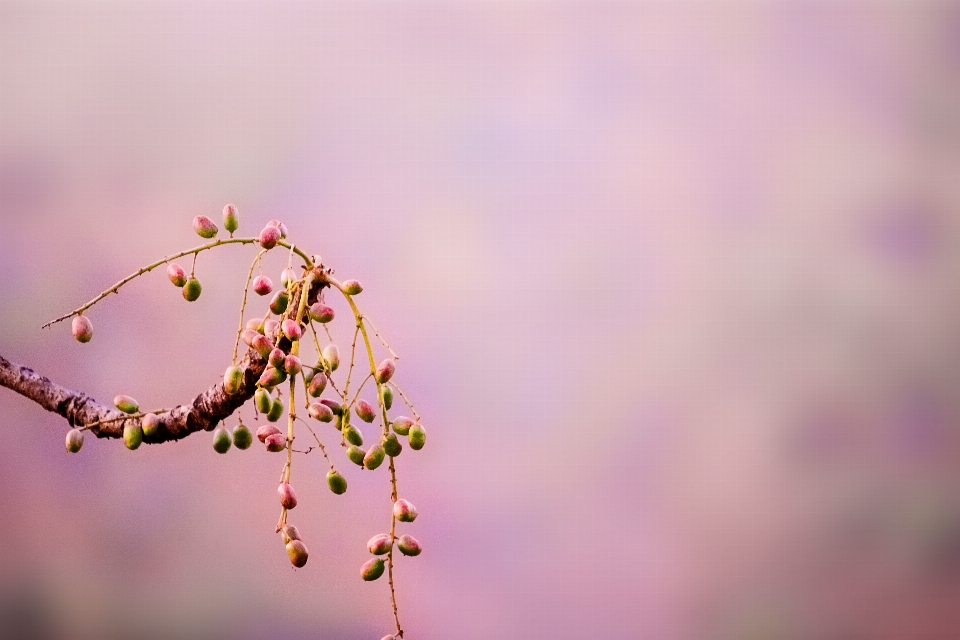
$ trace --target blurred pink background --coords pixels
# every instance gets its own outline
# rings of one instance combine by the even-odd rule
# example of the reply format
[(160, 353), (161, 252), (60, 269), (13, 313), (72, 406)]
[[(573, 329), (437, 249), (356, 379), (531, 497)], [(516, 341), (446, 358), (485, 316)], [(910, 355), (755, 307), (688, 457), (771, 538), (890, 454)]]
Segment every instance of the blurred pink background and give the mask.
[[(158, 270), (92, 309), (96, 338), (87, 346), (71, 341), (68, 325), (38, 328), (147, 262), (198, 243), (189, 220), (237, 203), (244, 236), (281, 217), (296, 242), (366, 288), (359, 301), (401, 356), (397, 380), (418, 401), (429, 436), (425, 450), (398, 458), (400, 488), (422, 513), (408, 530), (425, 544), (422, 556), (397, 560), (398, 596), (407, 639), (638, 638), (653, 640), (854, 640), (960, 638), (960, 174), (960, 5), (948, 3), (462, 3), (2, 2), (0, 15), (0, 354), (104, 401), (124, 391), (151, 408), (181, 403), (218, 379), (231, 357), (241, 288), (254, 250), (234, 246), (200, 256), (203, 296), (189, 305)], [(336, 452), (351, 489), (340, 498), (326, 490), (320, 456), (299, 457), (294, 472), (301, 504), (294, 514), (312, 553), (308, 566), (293, 570), (274, 531), (280, 460), (257, 447), (219, 457), (206, 434), (130, 452), (118, 442), (89, 439), (78, 456), (64, 452), (65, 421), (0, 388), (0, 638), (378, 638), (392, 630), (387, 583), (359, 580), (367, 539), (390, 524), (387, 476), (359, 473)], [(267, 271), (277, 280), (286, 257), (272, 252)], [(342, 319), (332, 330), (343, 347), (351, 327)]]

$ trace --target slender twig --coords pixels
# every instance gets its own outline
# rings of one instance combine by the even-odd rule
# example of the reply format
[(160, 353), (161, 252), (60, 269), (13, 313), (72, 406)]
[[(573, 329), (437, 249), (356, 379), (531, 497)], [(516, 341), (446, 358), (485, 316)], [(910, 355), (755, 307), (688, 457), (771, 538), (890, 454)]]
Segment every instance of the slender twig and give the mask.
[(240, 317), (238, 331), (232, 361), (235, 366), (237, 357), (241, 337), (244, 327), (244, 316), (249, 287), (253, 276), (254, 269), (259, 265), (266, 250), (261, 249), (252, 263), (248, 275), (244, 289), (243, 297), (240, 312)]

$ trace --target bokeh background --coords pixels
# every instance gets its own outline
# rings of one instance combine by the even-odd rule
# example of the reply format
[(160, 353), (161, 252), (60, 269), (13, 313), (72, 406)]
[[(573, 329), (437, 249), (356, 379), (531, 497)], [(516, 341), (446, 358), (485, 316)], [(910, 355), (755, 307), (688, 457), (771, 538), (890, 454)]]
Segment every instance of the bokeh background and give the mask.
[[(429, 435), (426, 449), (398, 458), (400, 489), (422, 512), (409, 530), (426, 546), (421, 557), (398, 559), (397, 587), (406, 639), (639, 638), (654, 640), (803, 640), (960, 638), (960, 6), (955, 3), (327, 2), (1, 2), (0, 13), (0, 354), (104, 401), (123, 391), (150, 408), (178, 404), (219, 379), (231, 356), (242, 285), (254, 250), (232, 247), (199, 258), (203, 296), (189, 305), (158, 270), (92, 309), (96, 338), (85, 346), (71, 340), (68, 325), (39, 328), (145, 263), (198, 243), (189, 221), (233, 201), (241, 211), (241, 233), (252, 235), (271, 217), (284, 220), (294, 241), (366, 288), (359, 300), (401, 357), (397, 380), (417, 400)], [(128, 451), (118, 442), (89, 439), (79, 456), (64, 452), (65, 421), (0, 388), (0, 638), (378, 638), (392, 630), (387, 585), (359, 580), (367, 538), (389, 526), (388, 482), (383, 474), (362, 474), (336, 454), (352, 488), (340, 498), (325, 489), (320, 456), (298, 457), (293, 476), (302, 503), (292, 515), (312, 551), (309, 565), (293, 570), (274, 531), (281, 460), (257, 447), (219, 457), (204, 433), (175, 444)], [(275, 281), (287, 259), (276, 250), (266, 264)], [(351, 325), (343, 320), (332, 328), (340, 344), (349, 341)]]

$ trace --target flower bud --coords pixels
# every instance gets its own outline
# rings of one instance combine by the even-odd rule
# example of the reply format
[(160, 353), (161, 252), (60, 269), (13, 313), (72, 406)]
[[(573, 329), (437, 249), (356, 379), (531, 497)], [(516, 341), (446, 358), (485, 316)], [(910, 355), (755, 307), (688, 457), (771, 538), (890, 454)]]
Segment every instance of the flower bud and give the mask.
[(271, 365), (267, 365), (257, 383), (265, 387), (271, 388), (285, 381), (286, 377), (286, 373), (282, 369), (278, 369)]
[(195, 301), (200, 297), (202, 290), (201, 284), (197, 278), (191, 276), (183, 287), (182, 291), (184, 299), (190, 302)]
[(269, 391), (263, 388), (259, 388), (254, 395), (255, 405), (258, 411), (264, 414), (269, 413), (272, 406), (272, 397)]
[(167, 266), (167, 276), (174, 285), (178, 287), (183, 287), (187, 281), (186, 273), (182, 267), (176, 263), (171, 262)]
[(246, 450), (252, 445), (252, 434), (248, 427), (240, 423), (234, 430), (232, 434), (233, 444), (238, 450)]
[(349, 459), (358, 466), (362, 466), (363, 462), (366, 452), (362, 449), (354, 445), (350, 445), (347, 449), (346, 453)]
[(238, 366), (234, 365), (227, 368), (224, 374), (224, 390), (227, 395), (235, 395), (242, 390), (244, 382), (244, 371)]
[(384, 438), (383, 445), (385, 451), (388, 456), (393, 457), (399, 456), (402, 450), (402, 446), (397, 438), (396, 434), (391, 433)]
[(272, 300), (269, 306), (270, 311), (274, 314), (278, 316), (286, 311), (289, 301), (289, 295), (286, 290), (282, 290), (277, 292), (277, 293)]
[(315, 373), (308, 385), (308, 392), (311, 397), (319, 397), (324, 391), (327, 381), (327, 376), (322, 372), (315, 372)]
[(267, 295), (273, 291), (273, 284), (270, 278), (263, 275), (255, 277), (252, 283), (253, 289), (258, 295), (263, 296)]
[(284, 369), (290, 376), (294, 376), (298, 374), (302, 371), (302, 365), (298, 356), (291, 354), (286, 356), (284, 364)]
[(278, 487), (278, 493), (282, 507), (289, 510), (295, 508), (297, 505), (297, 499), (294, 491), (292, 487), (289, 483), (283, 482)]
[(262, 248), (266, 250), (274, 248), (282, 237), (280, 230), (273, 226), (269, 225), (262, 229), (259, 235), (259, 242)]
[(159, 417), (153, 413), (148, 413), (141, 417), (141, 427), (143, 434), (145, 440), (150, 441), (154, 439), (158, 433), (159, 429), (160, 421)]
[(363, 564), (361, 571), (362, 578), (366, 581), (374, 581), (381, 577), (384, 572), (385, 565), (383, 559), (377, 557), (370, 560)]
[(342, 428), (342, 432), (346, 440), (352, 444), (358, 446), (362, 446), (363, 442), (362, 433), (354, 426), (348, 424)]
[(114, 399), (114, 403), (118, 410), (128, 414), (138, 413), (139, 408), (138, 402), (132, 397), (125, 395), (117, 395)]
[(299, 324), (294, 319), (284, 319), (281, 325), (283, 334), (291, 341), (295, 341), (300, 339), (302, 335), (302, 330)]
[(250, 346), (259, 354), (261, 358), (267, 359), (273, 348), (273, 344), (270, 339), (263, 335), (258, 335), (252, 339)]
[(410, 430), (408, 436), (408, 441), (412, 450), (420, 450), (424, 447), (425, 441), (425, 432), (423, 428), (420, 424), (415, 424)]
[(263, 333), (270, 342), (271, 346), (276, 343), (279, 333), (280, 324), (278, 320), (271, 318), (264, 321)]
[(285, 547), (289, 558), (292, 564), (298, 568), (302, 568), (307, 563), (308, 557), (308, 553), (307, 549), (302, 541), (298, 539), (287, 542)]
[(83, 445), (84, 437), (83, 431), (75, 428), (68, 431), (65, 442), (66, 448), (68, 452), (75, 453), (79, 451)]
[(236, 206), (232, 204), (227, 204), (223, 210), (223, 220), (225, 229), (231, 234), (237, 230), (238, 226), (238, 214)]
[(276, 422), (282, 417), (284, 410), (284, 406), (282, 400), (278, 397), (273, 400), (270, 411), (267, 413), (266, 418), (269, 422)]
[(334, 310), (330, 307), (318, 301), (309, 307), (308, 314), (311, 320), (320, 323), (328, 323), (334, 319)]
[(308, 412), (311, 417), (322, 422), (332, 422), (334, 418), (334, 415), (330, 408), (320, 403), (311, 403), (308, 408)]
[(308, 385), (311, 383), (316, 374), (316, 370), (309, 366), (301, 366), (301, 371), (304, 382)]
[(326, 474), (328, 485), (332, 492), (337, 495), (341, 495), (345, 493), (347, 489), (347, 481), (340, 473), (332, 469)]
[(342, 415), (343, 411), (342, 407), (340, 403), (334, 400), (330, 399), (321, 399), (320, 403), (328, 407), (332, 411), (334, 415)]
[(294, 525), (287, 524), (282, 527), (281, 532), (282, 537), (285, 544), (290, 542), (292, 540), (302, 540), (298, 530)]
[(356, 402), (354, 409), (358, 417), (365, 422), (370, 423), (375, 419), (375, 414), (372, 406), (365, 400), (361, 399)]
[(282, 350), (278, 348), (271, 349), (271, 351), (267, 359), (269, 365), (275, 368), (283, 368), (284, 366), (286, 354)]
[(248, 347), (252, 347), (253, 343), (257, 336), (262, 335), (255, 330), (251, 328), (245, 328), (241, 333), (241, 339)]
[(417, 510), (411, 503), (404, 499), (399, 499), (394, 503), (393, 510), (393, 515), (398, 521), (405, 522), (413, 522), (416, 518), (418, 514)]
[(272, 219), (266, 224), (269, 226), (273, 226), (277, 228), (281, 234), (281, 238), (286, 238), (288, 232), (287, 228), (280, 220), (276, 219)]
[(393, 400), (393, 392), (391, 388), (385, 385), (380, 388), (380, 395), (384, 408), (388, 411), (392, 408)]
[(364, 466), (369, 470), (374, 470), (380, 466), (384, 460), (385, 456), (385, 452), (384, 447), (380, 444), (376, 444), (370, 448), (364, 458)]
[(143, 440), (143, 434), (142, 429), (139, 425), (125, 424), (123, 431), (123, 439), (126, 447), (131, 450), (137, 449), (141, 444)]
[(263, 333), (263, 318), (249, 318), (244, 328), (259, 333)]
[(407, 435), (414, 422), (411, 418), (404, 416), (399, 416), (392, 422), (393, 431), (399, 435)]
[(208, 217), (200, 214), (193, 219), (193, 227), (196, 233), (203, 238), (210, 239), (217, 235), (218, 229), (214, 222)]
[(295, 283), (298, 279), (295, 272), (291, 267), (286, 267), (281, 273), (281, 281), (284, 288), (289, 289), (293, 283)]
[(267, 424), (259, 427), (256, 433), (258, 439), (263, 443), (265, 443), (268, 437), (274, 435), (282, 435), (281, 430), (272, 424)]
[(402, 554), (409, 556), (418, 556), (422, 551), (422, 546), (416, 539), (409, 535), (401, 535), (397, 541), (397, 545)]
[(277, 433), (271, 435), (266, 438), (265, 443), (267, 451), (272, 452), (280, 452), (286, 450), (286, 437), (281, 433)]
[(232, 441), (229, 433), (223, 426), (219, 426), (213, 430), (213, 447), (216, 452), (222, 454), (226, 453), (232, 444)]
[(351, 295), (356, 295), (362, 292), (363, 289), (361, 285), (358, 280), (353, 279), (343, 281), (342, 285), (342, 289), (346, 294)]
[(322, 357), (327, 367), (331, 372), (336, 370), (338, 368), (340, 360), (338, 350), (335, 344), (331, 343), (322, 348)]
[(378, 383), (383, 384), (391, 379), (395, 372), (395, 361), (389, 358), (382, 361), (377, 367), (375, 377)]
[(71, 328), (73, 337), (80, 343), (87, 343), (92, 339), (93, 331), (92, 322), (86, 316), (78, 315), (73, 318)]
[(374, 555), (383, 555), (388, 553), (392, 546), (392, 541), (389, 534), (382, 533), (374, 536), (368, 541), (367, 546), (370, 553)]

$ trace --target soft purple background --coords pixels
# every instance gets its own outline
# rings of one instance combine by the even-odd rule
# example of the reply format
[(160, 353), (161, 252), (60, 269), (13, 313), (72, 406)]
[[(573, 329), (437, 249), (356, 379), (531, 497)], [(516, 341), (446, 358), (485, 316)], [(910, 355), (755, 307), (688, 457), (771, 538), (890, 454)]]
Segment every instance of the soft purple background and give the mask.
[[(158, 271), (92, 309), (96, 338), (86, 346), (70, 340), (68, 325), (38, 329), (143, 264), (198, 242), (189, 220), (236, 202), (244, 235), (279, 216), (296, 242), (366, 288), (359, 300), (402, 357), (396, 378), (418, 401), (429, 436), (425, 450), (398, 458), (401, 490), (422, 512), (408, 528), (426, 547), (419, 559), (398, 559), (398, 592), (407, 639), (568, 638), (872, 640), (960, 637), (960, 216), (960, 6), (938, 3), (378, 3), (2, 3), (0, 10), (0, 353), (104, 401), (126, 391), (150, 407), (175, 405), (217, 380), (231, 356), (240, 293), (253, 249), (232, 247), (200, 256), (201, 299), (188, 305)], [(325, 490), (321, 457), (298, 458), (293, 477), (302, 503), (293, 514), (312, 551), (308, 567), (293, 571), (273, 530), (279, 510), (274, 487), (283, 461), (260, 449), (215, 455), (208, 435), (129, 453), (119, 442), (88, 440), (79, 456), (64, 452), (65, 421), (0, 388), (0, 638), (378, 638), (392, 629), (386, 581), (360, 582), (366, 539), (389, 525), (386, 475), (360, 473), (337, 455), (352, 487), (342, 498)], [(285, 259), (274, 251), (267, 271), (277, 279)], [(344, 319), (333, 328), (343, 347), (351, 331)]]

